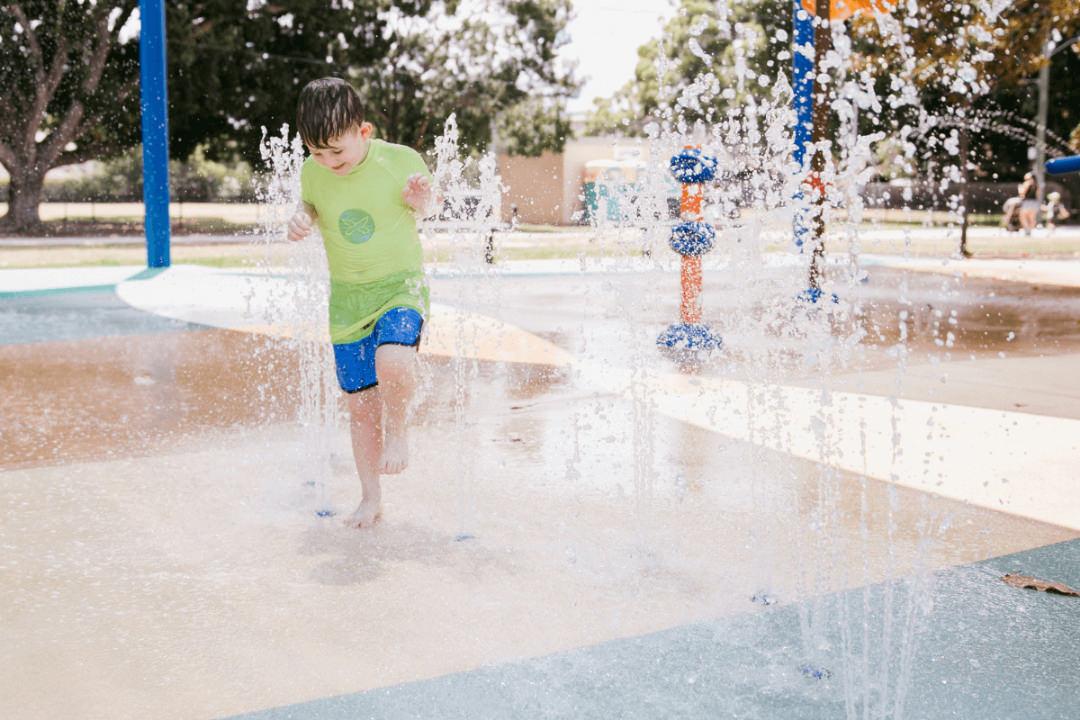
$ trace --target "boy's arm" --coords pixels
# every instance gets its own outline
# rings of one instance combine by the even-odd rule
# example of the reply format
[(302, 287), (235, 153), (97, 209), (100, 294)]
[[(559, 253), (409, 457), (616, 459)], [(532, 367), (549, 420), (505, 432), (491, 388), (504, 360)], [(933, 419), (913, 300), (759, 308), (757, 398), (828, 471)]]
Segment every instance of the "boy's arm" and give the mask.
[(318, 216), (311, 196), (312, 191), (309, 173), (312, 166), (310, 157), (302, 165), (300, 175), (300, 202), (288, 224), (288, 240), (297, 241), (304, 239), (311, 233), (314, 223)]
[(428, 175), (418, 173), (408, 177), (402, 196), (406, 204), (411, 207), (416, 215), (422, 218), (430, 215), (434, 204), (434, 192)]
[(306, 202), (301, 201), (299, 206), (290, 220), (288, 226), (288, 239), (292, 241), (298, 241), (307, 237), (311, 232), (313, 228), (313, 224), (317, 218), (317, 213), (314, 206)]
[(414, 150), (408, 149), (403, 159), (404, 163), (403, 170), (407, 177), (402, 193), (402, 198), (406, 205), (412, 209), (418, 218), (426, 217), (431, 214), (435, 199), (432, 184), (432, 176), (421, 155)]

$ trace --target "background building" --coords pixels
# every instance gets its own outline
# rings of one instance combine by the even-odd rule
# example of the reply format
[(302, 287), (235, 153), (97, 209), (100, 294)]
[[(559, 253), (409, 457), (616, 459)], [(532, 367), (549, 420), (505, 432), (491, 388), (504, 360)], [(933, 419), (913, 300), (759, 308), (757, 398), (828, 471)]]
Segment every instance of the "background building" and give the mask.
[(503, 218), (509, 222), (516, 206), (518, 222), (533, 224), (560, 225), (581, 224), (585, 219), (585, 197), (584, 186), (590, 167), (644, 164), (649, 161), (649, 148), (642, 140), (630, 138), (602, 137), (583, 137), (567, 141), (564, 151), (560, 153), (548, 152), (533, 158), (499, 154), (498, 169), (503, 182), (507, 189), (503, 203)]

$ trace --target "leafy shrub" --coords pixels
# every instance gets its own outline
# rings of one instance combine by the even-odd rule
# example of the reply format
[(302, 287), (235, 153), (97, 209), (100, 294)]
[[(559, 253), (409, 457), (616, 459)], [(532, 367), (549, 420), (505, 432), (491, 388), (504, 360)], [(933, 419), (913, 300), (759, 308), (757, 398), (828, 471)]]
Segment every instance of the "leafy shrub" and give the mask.
[[(186, 161), (170, 160), (170, 197), (173, 202), (237, 202), (254, 200), (253, 175), (250, 165), (242, 161), (227, 163), (207, 159), (204, 148), (200, 145)], [(143, 184), (142, 147), (138, 146), (129, 152), (104, 162), (99, 171), (82, 177), (61, 179), (47, 179), (43, 189), (43, 202), (137, 202), (142, 200)], [(8, 186), (6, 181), (0, 183), (0, 200), (7, 201)]]

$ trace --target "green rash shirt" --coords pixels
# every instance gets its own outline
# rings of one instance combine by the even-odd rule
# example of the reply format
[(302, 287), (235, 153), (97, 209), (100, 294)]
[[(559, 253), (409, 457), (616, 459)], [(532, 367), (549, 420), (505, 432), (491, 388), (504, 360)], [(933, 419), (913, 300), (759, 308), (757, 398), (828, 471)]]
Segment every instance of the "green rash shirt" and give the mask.
[(303, 202), (314, 208), (326, 251), (331, 282), (329, 320), (331, 340), (334, 344), (350, 343), (370, 335), (380, 314), (395, 306), (410, 307), (427, 316), (429, 295), (422, 268), (422, 254), (413, 211), (403, 200), (402, 194), (408, 178), (417, 173), (432, 178), (421, 156), (413, 149), (379, 140), (371, 140), (366, 158), (345, 175), (338, 175), (308, 157), (301, 170), (301, 195)]

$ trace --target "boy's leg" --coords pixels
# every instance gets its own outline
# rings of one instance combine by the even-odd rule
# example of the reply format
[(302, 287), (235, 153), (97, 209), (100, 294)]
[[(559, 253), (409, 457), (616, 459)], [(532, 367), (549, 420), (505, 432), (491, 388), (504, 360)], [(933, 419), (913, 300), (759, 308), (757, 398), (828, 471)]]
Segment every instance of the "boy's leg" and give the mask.
[(384, 408), (383, 416), (385, 432), (381, 473), (394, 474), (402, 472), (408, 464), (407, 413), (415, 388), (415, 377), (416, 347), (384, 343), (377, 348), (375, 358), (380, 393)]
[(356, 511), (346, 520), (346, 524), (359, 527), (369, 527), (377, 521), (382, 513), (380, 478), (383, 447), (382, 399), (380, 395), (380, 388), (376, 386), (348, 395), (348, 402), (350, 414), (350, 427), (355, 465), (362, 486), (362, 500)]

